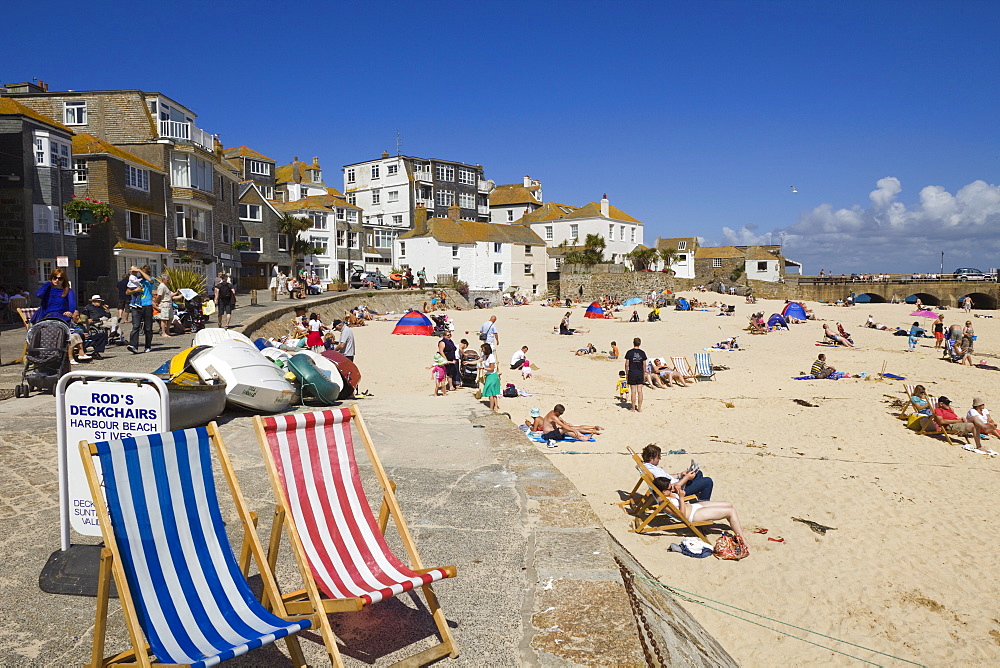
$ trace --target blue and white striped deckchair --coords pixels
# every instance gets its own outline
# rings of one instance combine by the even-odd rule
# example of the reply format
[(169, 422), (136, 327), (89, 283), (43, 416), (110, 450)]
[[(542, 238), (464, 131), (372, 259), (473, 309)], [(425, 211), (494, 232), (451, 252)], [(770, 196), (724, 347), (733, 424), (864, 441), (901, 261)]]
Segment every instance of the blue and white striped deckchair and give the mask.
[[(287, 620), (279, 593), (214, 422), (206, 427), (93, 444), (81, 443), (80, 448), (106, 547), (102, 550), (92, 662), (93, 667), (105, 665), (104, 650), (110, 576), (114, 577), (133, 649), (112, 659), (142, 666), (170, 665), (211, 666), (284, 637), (295, 665), (306, 666), (295, 634), (311, 625), (310, 619)], [(225, 531), (212, 471), (211, 448), (214, 443), (252, 554), (256, 558), (265, 589), (277, 614), (267, 611), (255, 597), (240, 570)], [(99, 459), (107, 499), (105, 503), (93, 458)]]
[(706, 352), (694, 353), (695, 361), (695, 377), (699, 380), (707, 378), (708, 379), (714, 379), (715, 372), (712, 367), (710, 356), (710, 353)]

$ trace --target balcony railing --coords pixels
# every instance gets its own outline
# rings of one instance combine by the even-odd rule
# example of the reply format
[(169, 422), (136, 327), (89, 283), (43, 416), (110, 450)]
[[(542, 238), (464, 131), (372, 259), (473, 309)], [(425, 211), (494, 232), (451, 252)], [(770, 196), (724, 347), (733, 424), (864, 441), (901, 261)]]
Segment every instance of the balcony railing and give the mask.
[(482, 215), (489, 215), (489, 207), (486, 205), (479, 205), (477, 208), (479, 214)]
[(414, 172), (414, 178), (420, 181), (433, 182), (432, 172), (428, 170), (418, 170)]
[(489, 187), (487, 181), (479, 178), (477, 185), (478, 191), (483, 193), (489, 192)]
[(210, 151), (214, 150), (214, 137), (210, 134), (198, 128), (190, 123), (165, 120), (159, 120), (160, 137), (191, 142), (200, 146), (206, 150)]

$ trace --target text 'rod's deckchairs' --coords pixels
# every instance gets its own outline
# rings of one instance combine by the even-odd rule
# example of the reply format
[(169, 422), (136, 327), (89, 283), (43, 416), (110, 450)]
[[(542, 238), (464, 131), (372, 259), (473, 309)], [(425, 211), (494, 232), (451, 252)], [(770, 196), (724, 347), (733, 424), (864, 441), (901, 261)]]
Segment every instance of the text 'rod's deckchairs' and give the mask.
[[(283, 637), (295, 665), (306, 666), (295, 633), (310, 626), (308, 618), (289, 622), (279, 600), (271, 614), (255, 597), (242, 573), (228, 541), (212, 474), (211, 448), (214, 444), (238, 512), (244, 535), (244, 551), (255, 557), (266, 591), (277, 598), (278, 590), (237, 483), (215, 423), (206, 427), (79, 446), (106, 547), (102, 551), (98, 582), (97, 615), (90, 666), (123, 665), (148, 666), (173, 665), (212, 666)], [(104, 658), (110, 580), (113, 574), (133, 649), (113, 657)], [(107, 501), (94, 462), (100, 461)]]
[[(643, 463), (642, 459), (630, 446), (626, 446), (634, 461), (640, 477), (627, 499), (617, 504), (633, 517), (633, 527), (630, 532), (647, 533), (686, 528), (693, 532), (699, 539), (708, 542), (697, 527), (715, 524), (715, 521), (700, 521), (690, 522), (655, 484), (653, 476)], [(658, 519), (666, 520), (667, 524), (658, 524), (652, 527), (652, 522)], [(647, 490), (646, 494), (640, 494), (639, 489), (644, 486)], [(686, 495), (685, 500), (696, 499), (695, 495)]]
[(710, 353), (706, 352), (702, 352), (700, 353), (695, 353), (696, 378), (699, 380), (707, 378), (708, 379), (714, 380), (715, 372), (712, 367)]
[[(305, 588), (283, 595), (288, 613), (308, 615), (315, 618), (333, 665), (343, 666), (327, 613), (356, 611), (419, 586), (423, 591), (442, 642), (405, 660), (408, 665), (421, 665), (446, 655), (457, 656), (457, 648), (430, 583), (456, 574), (454, 566), (425, 570), (395, 497), (394, 484), (388, 480), (357, 407), (270, 417), (253, 418), (277, 501), (267, 557), (272, 570), (276, 564), (282, 530), (287, 533)], [(382, 493), (382, 503), (377, 522), (362, 486), (354, 450), (352, 423), (364, 445)], [(384, 534), (390, 515), (409, 557), (410, 566), (403, 564), (387, 545)]]

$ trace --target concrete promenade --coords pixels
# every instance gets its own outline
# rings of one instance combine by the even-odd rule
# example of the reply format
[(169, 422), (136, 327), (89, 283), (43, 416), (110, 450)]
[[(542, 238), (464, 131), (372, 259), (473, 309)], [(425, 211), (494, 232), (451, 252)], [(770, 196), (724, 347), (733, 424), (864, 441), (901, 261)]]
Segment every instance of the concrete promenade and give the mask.
[[(456, 564), (459, 577), (434, 585), (462, 653), (457, 660), (444, 659), (440, 665), (494, 666), (643, 665), (647, 663), (633, 611), (641, 609), (656, 647), (667, 665), (706, 666), (736, 665), (716, 641), (667, 595), (639, 585), (634, 598), (626, 593), (615, 557), (644, 577), (648, 575), (609, 536), (576, 488), (503, 416), (494, 415), (479, 403), (443, 404), (439, 413), (401, 414), (391, 396), (381, 396), (376, 379), (365, 379), (361, 385), (375, 395), (357, 400), (391, 478), (396, 481), (401, 503), (426, 566)], [(78, 666), (90, 657), (95, 599), (42, 593), (37, 578), (50, 554), (59, 547), (55, 410), (52, 396), (35, 394), (31, 398), (0, 400), (0, 558), (0, 666)], [(434, 629), (419, 597), (410, 595), (383, 602), (364, 611), (333, 617), (349, 665), (387, 665), (431, 644)], [(245, 496), (260, 519), (259, 535), (266, 541), (273, 507), (272, 495), (248, 414), (229, 410), (218, 420)], [(76, 368), (150, 371), (191, 342), (188, 335), (155, 340), (153, 353), (132, 356), (123, 347), (109, 349), (107, 358)], [(12, 390), (22, 367), (8, 365), (20, 352), (24, 330), (6, 329), (0, 337), (0, 390)], [(308, 307), (331, 301), (330, 293), (300, 302), (282, 301), (238, 308), (233, 323), (266, 322), (270, 313), (304, 303)], [(281, 643), (226, 664), (238, 666), (288, 665)], [(112, 602), (108, 653), (124, 649), (127, 638), (118, 605)], [(278, 566), (279, 582), (294, 585), (297, 572), (286, 551)], [(311, 665), (325, 665), (326, 657), (320, 642), (302, 643)], [(385, 292), (380, 298), (421, 302), (422, 294)], [(224, 515), (232, 528), (235, 515), (220, 486)], [(73, 543), (98, 543), (97, 539), (73, 535)], [(356, 360), (364, 373), (364, 350)]]

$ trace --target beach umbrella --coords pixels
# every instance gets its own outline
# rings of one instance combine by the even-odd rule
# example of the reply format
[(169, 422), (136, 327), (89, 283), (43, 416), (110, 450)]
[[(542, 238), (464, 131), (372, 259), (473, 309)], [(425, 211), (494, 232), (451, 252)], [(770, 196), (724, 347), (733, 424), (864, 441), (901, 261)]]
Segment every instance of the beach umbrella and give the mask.
[(672, 291), (668, 289), (665, 289), (660, 292), (660, 295), (672, 295), (673, 293)]
[(939, 314), (929, 310), (919, 310), (910, 314), (910, 316), (930, 318), (937, 318)]
[(603, 309), (598, 302), (593, 302), (587, 309), (584, 316), (585, 318), (596, 319), (605, 319), (605, 314)]
[(400, 318), (393, 330), (391, 334), (404, 335), (420, 335), (433, 336), (434, 325), (426, 315), (418, 311), (410, 311)]
[(623, 306), (630, 306), (644, 303), (643, 300), (639, 298), (630, 298), (623, 303)]

